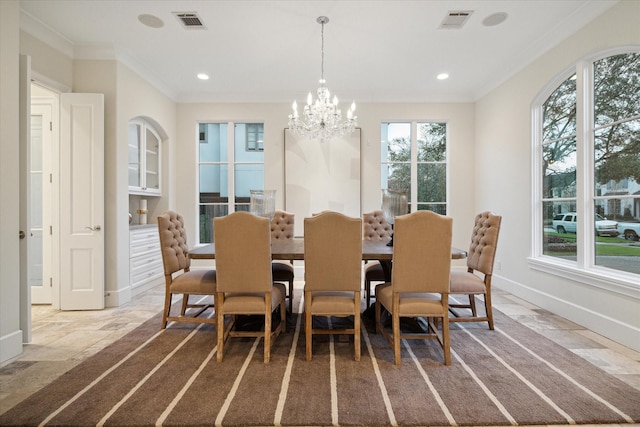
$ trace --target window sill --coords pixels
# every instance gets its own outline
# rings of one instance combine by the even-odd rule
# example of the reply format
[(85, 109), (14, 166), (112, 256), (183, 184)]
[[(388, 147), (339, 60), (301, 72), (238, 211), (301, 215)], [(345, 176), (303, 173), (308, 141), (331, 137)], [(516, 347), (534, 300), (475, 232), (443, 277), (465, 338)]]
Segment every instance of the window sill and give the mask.
[(574, 264), (559, 261), (549, 257), (541, 257), (539, 258), (528, 258), (528, 264), (531, 269), (551, 274), (591, 286), (640, 300), (640, 285), (638, 282), (638, 276), (630, 273), (618, 272), (614, 270), (596, 267), (590, 270), (579, 268)]

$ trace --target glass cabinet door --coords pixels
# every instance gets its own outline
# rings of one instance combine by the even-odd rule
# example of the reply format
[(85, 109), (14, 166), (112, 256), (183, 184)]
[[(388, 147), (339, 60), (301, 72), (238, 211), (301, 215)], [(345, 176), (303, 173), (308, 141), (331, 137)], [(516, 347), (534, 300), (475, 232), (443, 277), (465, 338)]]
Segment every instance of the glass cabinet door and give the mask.
[(150, 129), (146, 127), (145, 150), (145, 186), (147, 190), (154, 190), (159, 191), (160, 187), (159, 172), (159, 153), (160, 141), (157, 135)]
[(161, 140), (158, 133), (143, 120), (133, 120), (129, 122), (128, 139), (128, 176), (129, 194), (161, 196), (160, 187), (160, 156)]
[(140, 149), (141, 147), (141, 126), (138, 124), (129, 124), (128, 139), (128, 183), (129, 187), (141, 188), (141, 175), (140, 177), (141, 163)]

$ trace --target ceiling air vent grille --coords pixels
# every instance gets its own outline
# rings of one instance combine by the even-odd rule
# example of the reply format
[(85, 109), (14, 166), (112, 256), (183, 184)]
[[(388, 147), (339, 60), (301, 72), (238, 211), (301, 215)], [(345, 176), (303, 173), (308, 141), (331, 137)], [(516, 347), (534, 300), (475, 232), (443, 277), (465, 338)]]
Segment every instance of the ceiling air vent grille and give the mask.
[(185, 28), (190, 29), (206, 29), (202, 21), (196, 12), (173, 12), (173, 14)]
[(465, 24), (473, 12), (474, 11), (449, 11), (447, 15), (442, 22), (439, 28), (444, 29), (461, 29)]

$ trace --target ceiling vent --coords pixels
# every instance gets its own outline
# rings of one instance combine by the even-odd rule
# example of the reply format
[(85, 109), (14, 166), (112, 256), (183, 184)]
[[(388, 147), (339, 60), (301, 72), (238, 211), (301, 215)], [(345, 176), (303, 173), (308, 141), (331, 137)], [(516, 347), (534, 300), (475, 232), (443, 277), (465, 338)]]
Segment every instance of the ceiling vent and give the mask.
[(444, 29), (461, 29), (465, 24), (473, 12), (474, 11), (449, 11), (447, 15), (442, 22), (439, 28)]
[(173, 12), (173, 14), (181, 23), (184, 28), (191, 29), (206, 29), (202, 21), (196, 12)]

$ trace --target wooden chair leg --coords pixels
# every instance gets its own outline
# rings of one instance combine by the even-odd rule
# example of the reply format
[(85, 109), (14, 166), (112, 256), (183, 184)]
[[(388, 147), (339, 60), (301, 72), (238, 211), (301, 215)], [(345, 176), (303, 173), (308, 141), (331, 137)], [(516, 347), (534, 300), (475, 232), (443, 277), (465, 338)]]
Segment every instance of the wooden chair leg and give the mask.
[(468, 295), (469, 299), (469, 304), (472, 312), (472, 316), (475, 317), (477, 317), (476, 301), (475, 296), (474, 294), (470, 294)]
[(376, 298), (375, 307), (375, 333), (377, 334), (381, 332), (381, 327), (380, 323), (381, 319), (381, 305)]
[(168, 292), (165, 296), (165, 301), (163, 315), (162, 325), (162, 329), (165, 329), (168, 322), (167, 319), (169, 317), (170, 313), (172, 294)]
[(271, 335), (271, 322), (272, 318), (271, 305), (271, 293), (267, 293), (265, 296), (265, 302), (266, 306), (265, 313), (264, 339), (264, 363), (269, 363), (270, 359)]
[(489, 329), (494, 331), (494, 323), (492, 311), (491, 295), (490, 292), (487, 292), (484, 297), (485, 303), (485, 309), (488, 320)]
[(223, 358), (223, 349), (224, 345), (225, 335), (224, 314), (222, 308), (223, 302), (223, 298), (219, 293), (216, 297), (217, 306), (216, 309), (216, 318), (217, 340), (217, 362), (222, 362)]
[(360, 292), (356, 292), (354, 300), (355, 307), (354, 320), (354, 344), (355, 360), (360, 362), (361, 354), (360, 329), (361, 329), (360, 312)]
[(394, 351), (394, 355), (395, 365), (401, 365), (400, 330), (400, 322), (398, 312), (398, 310), (394, 310), (392, 314), (393, 343)]
[(311, 292), (305, 292), (305, 318), (306, 352), (306, 360), (311, 362), (312, 358), (312, 324), (311, 301)]

